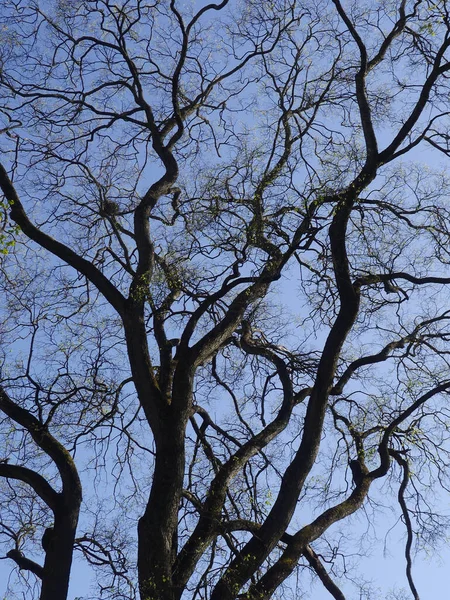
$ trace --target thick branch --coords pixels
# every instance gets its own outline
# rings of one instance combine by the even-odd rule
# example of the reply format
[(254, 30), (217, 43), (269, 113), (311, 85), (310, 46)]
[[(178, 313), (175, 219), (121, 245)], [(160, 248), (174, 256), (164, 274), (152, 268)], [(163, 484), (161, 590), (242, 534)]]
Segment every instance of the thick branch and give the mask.
[(248, 595), (249, 600), (267, 600), (272, 597), (274, 591), (295, 569), (302, 554), (306, 553), (310, 543), (317, 539), (333, 524), (349, 516), (359, 509), (367, 495), (371, 481), (366, 477), (361, 479), (359, 484), (348, 498), (339, 504), (325, 511), (310, 524), (304, 527), (293, 536), (282, 555), (258, 582), (249, 588)]
[(35, 442), (55, 463), (61, 476), (63, 487), (63, 492), (67, 500), (70, 498), (74, 503), (81, 501), (81, 485), (77, 471), (70, 453), (65, 449), (63, 445), (50, 434), (45, 426), (36, 419), (31, 413), (14, 403), (9, 397), (1, 385), (0, 387), (0, 409), (14, 421), (25, 428), (28, 431)]
[[(293, 515), (300, 492), (318, 453), (326, 407), (341, 348), (357, 316), (359, 308), (359, 290), (353, 286), (351, 279), (345, 241), (348, 221), (357, 191), (353, 190), (336, 198), (339, 203), (329, 231), (335, 276), (341, 304), (338, 315), (326, 341), (317, 372), (316, 381), (309, 400), (304, 423), (303, 434), (299, 449), (293, 461), (285, 471), (277, 498), (270, 512), (258, 533), (244, 547), (239, 558), (234, 560), (217, 585), (211, 596), (212, 600), (227, 600), (233, 597), (233, 590), (240, 589), (262, 563), (274, 548), (285, 531)], [(371, 177), (367, 174), (361, 174), (360, 179), (366, 183)]]
[[(189, 361), (198, 366), (209, 360), (220, 347), (230, 336), (239, 325), (247, 308), (258, 299), (265, 296), (272, 283), (280, 278), (282, 270), (298, 248), (302, 237), (310, 227), (312, 214), (305, 217), (295, 233), (291, 244), (286, 252), (268, 260), (260, 275), (256, 277), (256, 281), (237, 295), (231, 303), (226, 314), (222, 320), (195, 344), (188, 350)], [(197, 324), (200, 319), (213, 302), (210, 297), (194, 312), (183, 333), (178, 350), (180, 354), (186, 349)], [(224, 297), (227, 287), (213, 295), (213, 299)], [(234, 288), (235, 282), (229, 286)]]
[(38, 495), (54, 513), (56, 512), (60, 501), (60, 496), (47, 481), (44, 477), (32, 470), (22, 466), (9, 464), (0, 462), (0, 477), (8, 478), (22, 481), (31, 486)]
[(371, 285), (378, 283), (390, 282), (399, 279), (403, 279), (417, 285), (434, 284), (432, 283), (446, 285), (450, 284), (450, 278), (446, 277), (429, 276), (423, 277), (417, 277), (405, 272), (390, 272), (392, 273), (378, 274), (372, 274), (360, 277), (355, 280), (354, 285), (362, 286)]
[(6, 556), (11, 559), (17, 564), (20, 569), (26, 570), (31, 572), (41, 579), (43, 579), (44, 571), (43, 567), (37, 563), (25, 557), (22, 552), (16, 549), (13, 549), (8, 552)]
[(417, 122), (428, 103), (431, 92), (438, 78), (446, 73), (450, 70), (450, 63), (440, 64), (443, 59), (445, 53), (450, 46), (450, 39), (447, 38), (437, 53), (433, 65), (433, 69), (423, 85), (418, 99), (413, 109), (394, 139), (379, 155), (380, 164), (386, 163), (395, 158), (395, 152), (407, 137)]
[(75, 269), (90, 280), (103, 295), (118, 313), (122, 315), (124, 310), (124, 303), (125, 299), (108, 278), (103, 275), (92, 263), (81, 257), (67, 246), (43, 232), (30, 221), (20, 201), (17, 193), (4, 167), (0, 163), (0, 187), (11, 208), (10, 214), (13, 221), (17, 223), (23, 232), (32, 240)]
[(337, 10), (348, 30), (358, 46), (360, 54), (360, 68), (355, 76), (355, 80), (356, 96), (359, 109), (361, 123), (365, 139), (367, 156), (366, 161), (366, 165), (373, 165), (378, 157), (378, 150), (377, 141), (372, 121), (371, 110), (367, 96), (365, 85), (366, 76), (369, 69), (367, 51), (365, 44), (359, 35), (356, 29), (345, 12), (339, 0), (333, 0)]
[[(324, 586), (336, 600), (345, 600), (345, 597), (338, 587), (331, 578), (321, 561), (319, 557), (309, 544), (305, 548), (303, 554), (311, 567), (315, 572)], [(228, 532), (239, 531), (248, 531), (257, 534), (261, 526), (258, 524), (248, 520), (242, 519), (237, 519), (228, 523), (224, 523), (222, 527), (224, 531)], [(293, 540), (293, 535), (285, 533), (281, 538), (281, 542), (288, 544)]]
[(450, 390), (450, 381), (445, 381), (421, 396), (406, 409), (400, 412), (400, 413), (396, 418), (391, 421), (390, 425), (386, 428), (378, 448), (378, 452), (380, 456), (380, 466), (369, 474), (372, 479), (383, 477), (387, 472), (390, 466), (389, 447), (388, 447), (391, 435), (398, 426), (430, 399), (436, 395)]
[(291, 404), (282, 405), (275, 419), (251, 439), (240, 447), (235, 454), (225, 463), (221, 466), (210, 486), (208, 495), (202, 507), (200, 518), (192, 534), (178, 556), (174, 569), (177, 577), (176, 582), (181, 592), (185, 584), (193, 572), (197, 563), (205, 549), (220, 530), (221, 514), (229, 484), (251, 458), (279, 434), (288, 424), (293, 405), (306, 397), (311, 391), (308, 387), (291, 399)]
[(307, 545), (303, 554), (312, 568), (315, 572), (321, 581), (324, 586), (336, 600), (345, 600), (345, 596), (331, 578), (318, 556), (314, 551), (310, 545)]

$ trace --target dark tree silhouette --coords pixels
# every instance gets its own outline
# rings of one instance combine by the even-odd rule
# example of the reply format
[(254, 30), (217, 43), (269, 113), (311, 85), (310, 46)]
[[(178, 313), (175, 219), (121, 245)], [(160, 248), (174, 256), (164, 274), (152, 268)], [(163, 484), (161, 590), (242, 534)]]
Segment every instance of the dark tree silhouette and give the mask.
[(390, 505), (405, 527), (405, 582), (416, 599), (412, 556), (447, 525), (427, 491), (448, 490), (450, 360), (449, 179), (450, 9), (448, 1), (226, 0), (216, 4), (162, 0), (3, 0), (0, 33), (1, 154), (0, 373), (0, 545), (29, 598), (66, 600), (74, 552), (97, 574), (97, 598), (260, 600), (283, 596), (315, 579), (337, 600), (363, 581), (348, 561), (362, 527), (351, 518), (358, 510), (375, 531), (383, 532), (382, 511)]

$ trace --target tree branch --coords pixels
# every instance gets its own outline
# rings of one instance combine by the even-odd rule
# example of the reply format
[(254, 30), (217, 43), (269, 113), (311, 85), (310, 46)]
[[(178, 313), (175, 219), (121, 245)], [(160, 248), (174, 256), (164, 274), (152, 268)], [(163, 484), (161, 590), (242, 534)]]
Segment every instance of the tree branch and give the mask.
[(336, 600), (345, 600), (345, 596), (331, 578), (319, 558), (310, 545), (307, 545), (303, 553), (308, 562), (319, 578), (324, 586)]
[(29, 219), (21, 203), (18, 195), (3, 165), (0, 163), (0, 188), (11, 208), (10, 213), (11, 219), (18, 224), (21, 230), (32, 240), (62, 260), (67, 264), (89, 279), (104, 296), (117, 312), (123, 316), (125, 305), (125, 299), (108, 278), (103, 275), (92, 263), (81, 257), (68, 247), (40, 230)]
[(47, 481), (44, 477), (32, 470), (22, 466), (16, 465), (11, 465), (4, 462), (0, 462), (0, 477), (18, 480), (22, 481), (31, 486), (38, 495), (55, 514), (61, 501), (60, 496)]
[(32, 560), (25, 557), (22, 552), (16, 549), (12, 549), (5, 555), (14, 561), (18, 566), (22, 570), (26, 570), (31, 572), (37, 576), (38, 578), (43, 579), (44, 574), (44, 570), (42, 566)]
[(2, 386), (0, 386), (0, 409), (14, 421), (25, 428), (28, 431), (35, 442), (55, 463), (61, 476), (63, 487), (63, 493), (67, 492), (75, 502), (78, 497), (81, 502), (81, 483), (73, 460), (70, 454), (59, 441), (58, 441), (50, 434), (45, 426), (28, 411), (14, 403), (10, 398)]
[(398, 493), (398, 499), (402, 512), (407, 532), (407, 539), (405, 548), (406, 568), (406, 575), (414, 600), (420, 600), (412, 575), (412, 565), (411, 550), (413, 539), (413, 534), (412, 525), (405, 499), (404, 494), (410, 478), (410, 471), (408, 461), (397, 451), (393, 449), (389, 449), (389, 453), (396, 461), (403, 470), (403, 478)]

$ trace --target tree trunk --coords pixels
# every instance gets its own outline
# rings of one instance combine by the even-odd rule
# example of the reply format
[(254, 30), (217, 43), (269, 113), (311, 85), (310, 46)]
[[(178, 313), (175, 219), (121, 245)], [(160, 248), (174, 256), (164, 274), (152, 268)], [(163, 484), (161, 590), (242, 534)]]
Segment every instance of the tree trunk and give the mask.
[(172, 568), (177, 551), (177, 534), (179, 505), (183, 486), (185, 454), (184, 441), (184, 434), (185, 426), (168, 422), (164, 439), (157, 451), (151, 494), (145, 511), (138, 524), (139, 543), (138, 548), (138, 562), (139, 584), (141, 600), (173, 600), (175, 596), (172, 581)]
[(73, 548), (75, 537), (79, 511), (79, 505), (71, 510), (63, 509), (55, 519), (54, 529), (46, 529), (46, 534), (43, 539), (43, 545), (45, 545), (46, 555), (43, 570), (43, 574), (40, 600), (66, 600), (68, 593), (70, 576), (73, 554)]

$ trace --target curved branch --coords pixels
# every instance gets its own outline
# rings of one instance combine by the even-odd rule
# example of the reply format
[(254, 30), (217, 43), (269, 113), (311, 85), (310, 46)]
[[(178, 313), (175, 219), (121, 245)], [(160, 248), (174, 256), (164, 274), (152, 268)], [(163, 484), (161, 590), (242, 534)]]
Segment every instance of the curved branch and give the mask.
[(414, 600), (420, 600), (412, 575), (412, 565), (411, 550), (413, 539), (413, 534), (412, 525), (405, 499), (404, 494), (410, 478), (410, 471), (408, 461), (404, 459), (398, 451), (391, 449), (390, 448), (389, 453), (396, 461), (403, 470), (403, 478), (398, 493), (398, 500), (401, 507), (404, 520), (407, 531), (407, 540), (405, 548), (406, 568), (406, 574), (408, 581)]
[(19, 569), (24, 570), (30, 571), (42, 580), (44, 575), (44, 570), (42, 566), (30, 559), (26, 558), (20, 550), (17, 549), (13, 549), (8, 552), (6, 556), (14, 561), (18, 565)]
[(0, 462), (0, 477), (2, 477), (22, 481), (30, 485), (37, 494), (54, 513), (57, 511), (61, 500), (60, 496), (47, 481), (44, 477), (32, 470), (22, 466), (16, 465), (11, 465), (4, 462)]
[(367, 477), (363, 477), (350, 496), (342, 502), (326, 510), (310, 524), (304, 527), (292, 536), (286, 548), (279, 559), (274, 563), (257, 583), (251, 586), (247, 593), (248, 600), (269, 600), (272, 596), (274, 591), (294, 570), (302, 554), (306, 553), (310, 543), (317, 539), (333, 524), (347, 517), (360, 508), (366, 497), (372, 481)]
[(404, 348), (406, 344), (411, 343), (417, 340), (419, 332), (429, 326), (436, 323), (450, 318), (450, 312), (447, 311), (436, 317), (422, 321), (414, 328), (410, 334), (406, 335), (395, 341), (389, 343), (377, 353), (372, 355), (364, 356), (350, 363), (336, 383), (330, 393), (332, 395), (340, 395), (353, 374), (361, 367), (378, 363), (387, 360), (395, 349)]
[(450, 70), (450, 62), (440, 65), (445, 53), (450, 46), (450, 39), (447, 37), (438, 51), (434, 61), (432, 70), (422, 87), (419, 97), (409, 116), (406, 120), (393, 140), (379, 155), (380, 164), (385, 164), (396, 157), (395, 152), (407, 137), (418, 120), (427, 105), (433, 87), (439, 77)]
[(397, 279), (403, 279), (417, 285), (433, 284), (432, 283), (447, 285), (450, 284), (450, 278), (432, 276), (420, 277), (416, 277), (404, 272), (391, 272), (393, 273), (381, 274), (372, 274), (358, 278), (354, 281), (354, 285), (362, 286), (380, 283), (390, 282)]
[(332, 579), (326, 570), (319, 558), (310, 545), (307, 545), (303, 553), (308, 562), (319, 578), (324, 586), (335, 599), (336, 600), (345, 600), (345, 596)]
[[(307, 406), (301, 443), (293, 461), (286, 469), (276, 500), (257, 536), (253, 536), (240, 552), (245, 560), (240, 557), (232, 562), (216, 586), (211, 596), (212, 600), (231, 600), (233, 596), (232, 590), (240, 589), (248, 580), (271, 552), (285, 532), (295, 510), (298, 498), (307, 477), (314, 464), (319, 448), (327, 403), (337, 365), (338, 358), (346, 338), (357, 317), (359, 309), (360, 290), (352, 284), (346, 246), (346, 234), (349, 217), (358, 192), (356, 185), (349, 190), (335, 198), (339, 201), (329, 232), (335, 278), (340, 300), (339, 312), (327, 338), (317, 371), (315, 383)], [(373, 178), (369, 173), (362, 171), (359, 180), (359, 185), (367, 184), (367, 180)], [(300, 550), (301, 554), (305, 545), (312, 540), (307, 539)], [(356, 487), (354, 494), (360, 489)]]
[[(9, 397), (3, 387), (0, 385), (0, 410), (4, 412), (7, 416), (27, 430), (35, 442), (54, 462), (57, 467), (60, 474), (63, 486), (63, 494), (74, 503), (81, 502), (81, 483), (73, 460), (70, 454), (59, 441), (50, 434), (45, 426), (28, 411), (14, 403)], [(4, 468), (9, 465), (3, 465)]]
[(391, 421), (390, 425), (386, 428), (378, 448), (378, 452), (380, 456), (380, 466), (376, 469), (369, 473), (370, 478), (374, 479), (382, 477), (387, 473), (390, 465), (389, 450), (388, 446), (391, 435), (396, 428), (426, 402), (437, 394), (450, 390), (450, 381), (445, 381), (421, 396), (406, 409), (399, 414), (396, 418)]
[[(303, 554), (311, 567), (315, 572), (324, 586), (336, 600), (345, 600), (345, 597), (341, 591), (331, 578), (321, 561), (319, 557), (309, 544), (304, 549)], [(260, 524), (244, 519), (237, 519), (222, 525), (222, 529), (227, 532), (240, 531), (248, 531), (256, 534), (260, 528)], [(293, 538), (292, 534), (285, 533), (282, 537), (280, 541), (284, 543), (289, 544)]]
[(103, 273), (96, 268), (92, 263), (80, 256), (67, 246), (42, 231), (30, 221), (21, 203), (18, 195), (3, 165), (0, 162), (0, 188), (11, 208), (10, 214), (11, 218), (30, 239), (34, 241), (40, 246), (59, 258), (90, 280), (119, 314), (123, 315), (125, 304), (125, 299), (123, 296)]
[(193, 365), (198, 366), (209, 360), (216, 351), (235, 330), (241, 321), (246, 310), (253, 302), (265, 296), (272, 283), (280, 278), (282, 270), (298, 248), (303, 234), (307, 233), (313, 216), (312, 211), (309, 215), (305, 216), (300, 225), (295, 232), (291, 245), (285, 253), (268, 260), (260, 275), (250, 279), (254, 282), (241, 292), (233, 299), (225, 316), (219, 323), (189, 349), (188, 344), (198, 322), (201, 317), (216, 299), (223, 297), (228, 289), (237, 285), (239, 281), (235, 281), (223, 287), (209, 298), (194, 312), (185, 328), (181, 338), (177, 354), (183, 352), (188, 352), (188, 359)]
[(299, 402), (311, 392), (310, 388), (305, 388), (291, 399), (291, 406), (282, 405), (276, 417), (266, 427), (238, 449), (219, 469), (210, 486), (209, 493), (201, 508), (201, 513), (197, 525), (177, 558), (174, 569), (176, 576), (176, 584), (181, 589), (192, 574), (199, 559), (206, 548), (216, 534), (220, 531), (221, 523), (220, 517), (228, 488), (230, 482), (251, 458), (279, 434), (288, 424), (293, 406)]
[(343, 8), (340, 0), (332, 0), (336, 7), (337, 11), (344, 22), (347, 28), (357, 45), (360, 53), (360, 68), (355, 76), (355, 83), (356, 95), (366, 147), (366, 166), (373, 165), (378, 157), (378, 151), (377, 140), (372, 120), (370, 104), (367, 97), (365, 81), (369, 68), (367, 50), (365, 45)]

